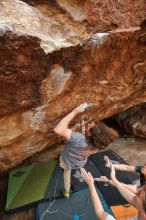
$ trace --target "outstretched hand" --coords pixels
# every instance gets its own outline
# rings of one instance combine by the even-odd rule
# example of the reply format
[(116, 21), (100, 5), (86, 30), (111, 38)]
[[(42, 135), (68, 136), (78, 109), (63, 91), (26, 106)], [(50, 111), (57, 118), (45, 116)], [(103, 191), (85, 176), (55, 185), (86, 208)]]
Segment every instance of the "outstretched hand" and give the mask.
[(98, 178), (94, 178), (94, 180), (98, 182), (109, 183), (109, 179), (105, 176), (101, 176)]
[(84, 168), (79, 169), (81, 170), (81, 175), (83, 179), (87, 184), (89, 186), (94, 185), (94, 179), (89, 171), (88, 174)]
[(105, 164), (106, 167), (110, 168), (110, 163), (111, 163), (108, 157), (106, 156), (104, 156), (104, 159), (106, 163)]
[(115, 173), (115, 169), (113, 165), (107, 156), (104, 156), (104, 159), (106, 162), (105, 166), (109, 168), (110, 168), (111, 172), (111, 179), (115, 179), (116, 177)]
[(75, 112), (78, 113), (84, 112), (88, 105), (87, 103), (84, 103), (74, 109)]

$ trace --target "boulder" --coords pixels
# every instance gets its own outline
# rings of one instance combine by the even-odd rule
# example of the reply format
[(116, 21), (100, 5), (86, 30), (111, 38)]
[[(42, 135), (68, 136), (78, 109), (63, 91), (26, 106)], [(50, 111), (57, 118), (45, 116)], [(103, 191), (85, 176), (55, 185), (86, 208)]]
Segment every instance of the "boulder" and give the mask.
[(129, 109), (126, 111), (120, 113), (115, 116), (117, 117), (115, 117), (117, 121), (123, 130), (128, 134), (134, 135), (142, 138), (146, 138), (146, 103), (139, 105)]
[[(54, 133), (53, 129), (62, 117), (69, 113), (72, 109), (83, 102), (87, 102), (91, 104), (91, 108), (74, 119), (70, 126), (75, 126), (79, 123), (80, 128), (81, 116), (89, 117), (98, 120), (104, 119), (145, 101), (146, 99), (146, 79), (145, 52), (144, 48), (145, 42), (145, 25), (135, 27), (136, 21), (139, 25), (143, 20), (143, 16), (137, 18), (138, 11), (135, 15), (135, 23), (131, 22), (131, 25), (125, 27), (121, 26), (115, 27), (108, 31), (109, 27), (103, 32), (99, 32), (96, 28), (98, 25), (88, 23), (87, 14), (87, 5), (91, 1), (82, 1), (86, 4), (79, 4), (78, 10), (78, 1), (67, 1), (42, 1), (29, 1), (3, 0), (0, 5), (0, 95), (0, 172), (7, 170), (19, 164), (27, 158), (55, 144), (62, 142)], [(84, 5), (86, 19), (79, 15)], [(71, 12), (77, 10), (76, 15)], [(121, 7), (119, 1), (119, 8), (119, 14)]]

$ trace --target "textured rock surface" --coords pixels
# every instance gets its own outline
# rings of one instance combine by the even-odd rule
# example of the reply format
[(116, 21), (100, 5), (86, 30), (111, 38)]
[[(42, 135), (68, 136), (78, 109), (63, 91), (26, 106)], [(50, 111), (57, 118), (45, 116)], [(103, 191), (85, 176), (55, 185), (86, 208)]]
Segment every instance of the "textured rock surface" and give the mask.
[(39, 10), (21, 1), (11, 0), (5, 0), (0, 3), (0, 17), (1, 19), (0, 26), (3, 30), (3, 32), (7, 30), (12, 30), (15, 34), (19, 35), (27, 35), (39, 38), (41, 42), (40, 41), (40, 45), (46, 53), (50, 53), (61, 48), (73, 46), (80, 44), (85, 40), (89, 38), (89, 36), (86, 31), (84, 25), (80, 25), (75, 22), (72, 22), (63, 15), (56, 10), (56, 11), (49, 7), (50, 14), (45, 15)]
[[(83, 114), (98, 120), (103, 119), (125, 110), (140, 103), (145, 102), (146, 98), (145, 47), (145, 26), (135, 28), (132, 22), (128, 29), (119, 29), (109, 32), (93, 34), (94, 30), (92, 25), (79, 16), (79, 12), (83, 12), (82, 8), (91, 2), (85, 1), (81, 5), (77, 0), (73, 6), (73, 1), (28, 1), (33, 7), (23, 2), (14, 0), (3, 0), (0, 4), (0, 101), (0, 172), (15, 166), (34, 154), (56, 143), (60, 143), (60, 139), (57, 139), (53, 132), (53, 128), (61, 118), (76, 106), (83, 102), (90, 102), (94, 104), (92, 108)], [(135, 21), (138, 24), (143, 21), (143, 15), (141, 10), (141, 17), (137, 17), (138, 11), (135, 17)], [(80, 115), (72, 123), (74, 126), (80, 119)], [(77, 15), (71, 13), (78, 9)], [(141, 4), (140, 0), (137, 4)]]
[(86, 19), (85, 10), (86, 0), (81, 0), (83, 1), (77, 0), (57, 0), (57, 2), (60, 6), (62, 8), (70, 14), (75, 21), (84, 21)]
[(41, 104), (40, 99), (39, 86), (42, 80), (45, 76), (47, 71), (47, 60), (44, 51), (39, 47), (40, 42), (39, 39), (30, 37), (31, 36), (25, 36), (21, 37), (11, 32), (6, 32), (4, 36), (0, 36), (0, 87), (1, 94), (0, 97), (0, 116), (8, 115), (22, 109), (26, 109)]
[(146, 103), (139, 105), (127, 110), (127, 111), (120, 113), (116, 116), (117, 121), (122, 128), (123, 129), (129, 134), (134, 134), (136, 136), (143, 137), (141, 138), (146, 138)]
[(140, 1), (134, 0), (122, 0), (124, 1), (118, 0), (110, 0), (112, 1), (104, 0), (87, 0), (86, 3), (85, 11), (86, 17), (89, 23), (98, 29), (103, 31), (118, 28), (127, 28), (140, 25), (142, 20), (144, 20), (145, 16), (145, 4), (144, 0), (138, 0)]
[[(118, 0), (110, 0), (112, 1), (104, 0), (54, 0), (50, 1), (46, 0), (41, 1), (39, 0), (23, 0), (26, 2), (40, 9), (45, 13), (49, 12), (48, 11), (48, 6), (52, 5), (52, 4), (65, 12), (75, 21), (85, 22), (89, 29), (100, 31), (107, 31), (112, 29), (123, 28), (129, 28), (137, 26), (139, 26), (144, 19), (145, 21), (145, 1), (143, 0), (122, 0), (124, 1)], [(90, 27), (94, 27), (94, 29), (92, 28)]]

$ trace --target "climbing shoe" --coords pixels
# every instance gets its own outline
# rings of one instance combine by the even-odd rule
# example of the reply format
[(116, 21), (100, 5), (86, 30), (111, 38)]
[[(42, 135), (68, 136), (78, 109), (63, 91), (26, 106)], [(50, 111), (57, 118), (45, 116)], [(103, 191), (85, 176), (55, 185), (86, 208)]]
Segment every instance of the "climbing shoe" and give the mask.
[(63, 195), (65, 198), (69, 199), (70, 193), (71, 192), (67, 192), (65, 191), (64, 190)]

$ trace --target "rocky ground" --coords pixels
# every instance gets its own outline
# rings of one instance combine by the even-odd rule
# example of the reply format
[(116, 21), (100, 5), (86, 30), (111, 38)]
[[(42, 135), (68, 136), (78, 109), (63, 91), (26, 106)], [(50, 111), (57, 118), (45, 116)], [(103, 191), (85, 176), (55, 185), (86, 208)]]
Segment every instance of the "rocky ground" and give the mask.
[[(120, 138), (115, 141), (115, 142), (110, 145), (109, 145), (108, 149), (112, 149), (113, 150), (127, 161), (129, 164), (134, 165), (138, 163), (139, 164), (143, 164), (146, 160), (146, 139), (125, 138)], [(17, 212), (12, 214), (7, 215), (4, 213), (4, 209), (6, 197), (7, 182), (8, 178), (8, 173), (5, 173), (0, 176), (0, 195), (1, 193), (0, 202), (0, 219), (3, 220), (34, 220), (35, 218), (35, 207)], [(53, 149), (49, 149), (49, 151), (46, 150), (40, 154), (32, 157), (25, 161), (22, 165), (27, 164), (31, 164), (34, 162), (44, 162), (55, 158), (59, 155), (63, 148), (62, 144), (61, 146), (55, 146), (51, 148)]]

